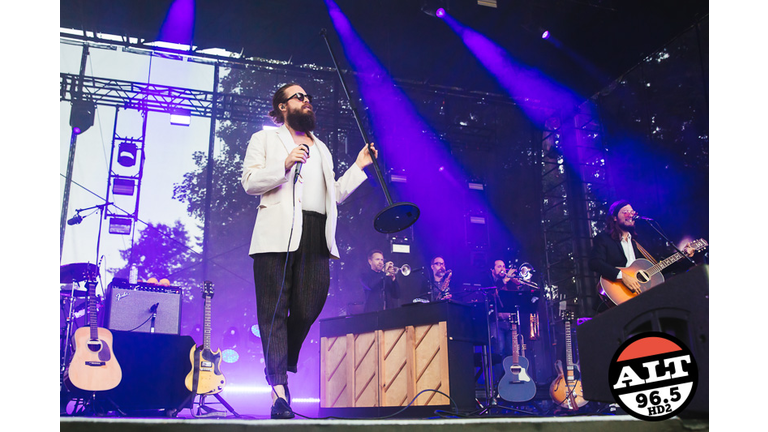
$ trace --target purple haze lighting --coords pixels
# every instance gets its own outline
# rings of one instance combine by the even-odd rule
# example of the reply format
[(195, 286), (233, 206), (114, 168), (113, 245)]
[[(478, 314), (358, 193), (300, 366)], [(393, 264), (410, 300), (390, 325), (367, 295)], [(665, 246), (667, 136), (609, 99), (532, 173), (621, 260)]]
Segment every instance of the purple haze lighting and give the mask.
[(439, 18), (443, 18), (445, 16), (446, 12), (444, 8), (438, 8), (436, 12), (436, 16)]
[[(464, 230), (462, 221), (448, 223), (445, 215), (462, 214), (467, 203), (463, 198), (466, 193), (462, 185), (468, 176), (450, 153), (450, 148), (421, 116), (404, 91), (395, 85), (388, 73), (360, 38), (340, 8), (331, 0), (325, 0), (330, 17), (351, 68), (355, 73), (359, 94), (366, 107), (372, 130), (372, 140), (376, 143), (381, 159), (389, 167), (408, 172), (408, 183), (392, 183), (392, 190), (399, 194), (399, 199), (417, 204), (421, 210), (420, 220), (413, 226), (416, 231), (425, 230), (418, 242), (427, 256), (431, 251), (448, 250), (454, 234)], [(477, 206), (487, 208), (486, 202), (473, 203)]]
[(542, 39), (548, 39), (550, 35), (549, 31), (547, 30), (545, 30), (542, 34)]
[(582, 99), (569, 90), (555, 83), (541, 72), (516, 62), (505, 50), (483, 35), (465, 26), (449, 15), (445, 15), (444, 20), (455, 33), (459, 36), (470, 51), (496, 79), (505, 91), (520, 107), (530, 119), (539, 125), (543, 125), (545, 120), (558, 111), (569, 112), (578, 106)]
[(194, 26), (195, 4), (195, 0), (174, 0), (169, 9), (157, 39), (165, 42), (174, 43), (185, 45), (192, 45)]

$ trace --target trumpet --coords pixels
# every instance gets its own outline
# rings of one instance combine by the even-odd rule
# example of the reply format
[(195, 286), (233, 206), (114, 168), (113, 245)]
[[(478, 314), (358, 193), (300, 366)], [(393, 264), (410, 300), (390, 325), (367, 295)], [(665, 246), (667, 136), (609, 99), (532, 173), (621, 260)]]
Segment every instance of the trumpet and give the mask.
[(394, 274), (400, 273), (404, 276), (408, 276), (411, 272), (411, 267), (407, 264), (403, 264), (402, 266), (398, 267), (391, 267), (388, 272)]

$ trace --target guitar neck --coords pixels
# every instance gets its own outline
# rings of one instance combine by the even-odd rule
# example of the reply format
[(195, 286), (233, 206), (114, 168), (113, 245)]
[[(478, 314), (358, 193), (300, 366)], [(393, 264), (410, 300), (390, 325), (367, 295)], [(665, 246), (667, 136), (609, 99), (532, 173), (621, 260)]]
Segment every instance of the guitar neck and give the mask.
[(95, 290), (96, 282), (87, 282), (86, 285), (88, 288), (88, 313), (89, 317), (90, 337), (90, 341), (98, 341), (98, 328), (97, 315), (96, 301)]
[(511, 324), (512, 332), (512, 354), (513, 364), (519, 364), (519, 348), (517, 328), (516, 324)]
[(566, 372), (568, 380), (574, 380), (574, 366), (572, 358), (572, 346), (571, 329), (571, 325), (570, 321), (565, 321), (565, 331), (566, 353)]
[(204, 316), (204, 350), (210, 350), (211, 348), (211, 301), (210, 297), (205, 297)]

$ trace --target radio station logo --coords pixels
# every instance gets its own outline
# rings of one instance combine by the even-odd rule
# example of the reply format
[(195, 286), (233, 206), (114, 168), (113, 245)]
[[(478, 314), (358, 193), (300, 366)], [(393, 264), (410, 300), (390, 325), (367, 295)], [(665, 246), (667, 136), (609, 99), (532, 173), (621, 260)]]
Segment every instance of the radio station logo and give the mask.
[(615, 400), (627, 413), (641, 420), (658, 421), (667, 419), (681, 412), (693, 398), (698, 384), (698, 369), (692, 353), (684, 343), (669, 334), (659, 332), (647, 332), (635, 336), (624, 342), (614, 355), (609, 368), (609, 386)]

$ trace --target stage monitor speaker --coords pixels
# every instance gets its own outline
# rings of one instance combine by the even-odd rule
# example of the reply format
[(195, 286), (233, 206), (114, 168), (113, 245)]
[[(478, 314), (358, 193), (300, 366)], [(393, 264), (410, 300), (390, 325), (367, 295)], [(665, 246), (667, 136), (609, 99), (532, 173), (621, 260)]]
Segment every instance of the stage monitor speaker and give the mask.
[(191, 336), (112, 331), (113, 337), (113, 351), (122, 371), (122, 379), (116, 388), (102, 393), (123, 412), (134, 412), (156, 410), (175, 410), (191, 407), (191, 392), (186, 388), (185, 378), (192, 369), (190, 354), (192, 347), (197, 346)]
[[(181, 298), (180, 289), (173, 287), (153, 287), (137, 285), (131, 285), (127, 288), (111, 286), (108, 291), (106, 319), (105, 326), (111, 330), (115, 330), (151, 333), (154, 326), (154, 333), (169, 334), (180, 334)], [(152, 307), (157, 304), (156, 316), (153, 321)]]
[(635, 335), (650, 331), (658, 331), (672, 335), (688, 346), (695, 358), (699, 373), (698, 387), (692, 400), (681, 415), (689, 415), (697, 417), (708, 414), (709, 367), (708, 300), (708, 265), (700, 265), (685, 273), (672, 277), (664, 283), (601, 314), (577, 327), (577, 344), (584, 398), (591, 401), (615, 402), (610, 389), (608, 374), (610, 362), (622, 343)]

